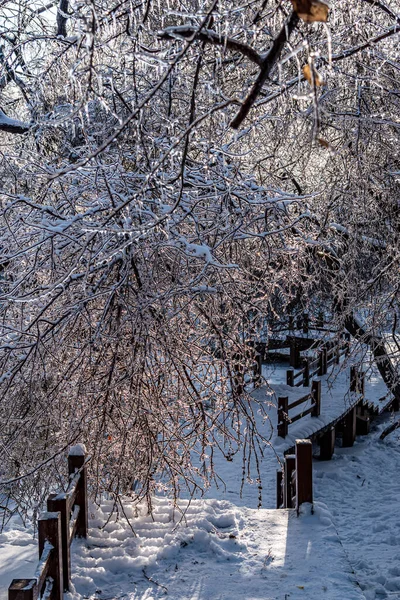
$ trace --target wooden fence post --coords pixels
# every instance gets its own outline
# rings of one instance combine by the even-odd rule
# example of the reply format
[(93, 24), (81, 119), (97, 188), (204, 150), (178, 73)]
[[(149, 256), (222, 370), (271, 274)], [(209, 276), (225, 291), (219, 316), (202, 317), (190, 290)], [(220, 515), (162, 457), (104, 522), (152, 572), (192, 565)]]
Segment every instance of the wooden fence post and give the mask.
[(364, 371), (360, 371), (358, 375), (359, 379), (359, 392), (362, 396), (364, 399), (365, 393), (365, 373)]
[(257, 353), (255, 357), (255, 361), (253, 373), (253, 382), (255, 387), (259, 387), (261, 383), (262, 367), (262, 357), (261, 353)]
[(358, 405), (356, 412), (356, 435), (365, 435), (369, 434), (370, 430), (370, 419), (368, 413), (365, 414), (365, 411), (362, 405)]
[(282, 488), (283, 478), (283, 473), (280, 469), (280, 471), (277, 471), (277, 478), (276, 499), (276, 508), (279, 509), (283, 504), (283, 492)]
[(285, 474), (284, 483), (284, 508), (293, 508), (293, 500), (292, 502), (293, 495), (292, 476), (294, 471), (296, 467), (296, 455), (285, 455), (285, 465), (284, 476)]
[(38, 519), (38, 531), (39, 557), (41, 557), (47, 541), (53, 548), (52, 552), (53, 554), (49, 567), (48, 576), (53, 580), (52, 595), (53, 600), (63, 600), (63, 570), (62, 551), (61, 528), (61, 516), (59, 512), (43, 512)]
[(47, 510), (52, 513), (56, 512), (60, 512), (61, 541), (63, 573), (63, 587), (64, 591), (69, 591), (70, 578), (71, 574), (70, 557), (69, 528), (69, 523), (70, 519), (68, 514), (67, 499), (65, 494), (51, 494), (47, 500)]
[(300, 349), (295, 338), (291, 338), (290, 343), (290, 366), (294, 368), (299, 368), (300, 364)]
[(309, 314), (307, 313), (303, 313), (303, 333), (307, 334), (309, 331)]
[(357, 392), (358, 384), (358, 370), (357, 366), (351, 366), (350, 369), (350, 391), (353, 392)]
[(288, 396), (284, 397), (278, 397), (278, 436), (285, 438), (288, 433)]
[(319, 311), (317, 318), (317, 322), (316, 323), (317, 327), (322, 328), (324, 327), (324, 315), (322, 311)]
[(289, 317), (289, 326), (288, 324), (289, 331), (293, 331), (294, 329), (294, 317), (295, 316), (291, 315)]
[(286, 381), (287, 385), (294, 387), (294, 372), (293, 368), (286, 370)]
[(334, 452), (335, 440), (335, 427), (331, 427), (319, 438), (320, 452), (320, 460), (331, 460), (332, 456)]
[(394, 396), (394, 398), (390, 406), (390, 409), (394, 412), (395, 412), (399, 411), (400, 407), (400, 399), (398, 396)]
[(345, 335), (345, 353), (347, 357), (350, 353), (350, 343), (351, 339), (350, 334), (346, 332), (344, 335)]
[(76, 503), (79, 507), (79, 512), (77, 520), (76, 536), (86, 538), (88, 530), (88, 509), (87, 486), (87, 470), (85, 465), (86, 457), (86, 452), (84, 446), (79, 444), (70, 449), (68, 457), (68, 468), (70, 479), (72, 479), (75, 473), (79, 470), (80, 476), (77, 485)]
[(324, 374), (324, 361), (323, 350), (322, 347), (319, 351), (318, 355), (319, 363), (318, 376), (323, 376)]
[(311, 394), (312, 400), (315, 404), (315, 405), (311, 413), (311, 416), (317, 417), (320, 415), (321, 403), (321, 382), (318, 378), (318, 380), (313, 380), (312, 383)]
[(296, 508), (298, 513), (299, 511), (300, 505), (304, 503), (313, 503), (312, 472), (312, 444), (311, 440), (301, 439), (296, 441)]
[(36, 588), (37, 579), (14, 579), (8, 589), (8, 600), (36, 600), (37, 593)]
[(354, 443), (356, 436), (356, 407), (352, 407), (343, 420), (343, 430), (342, 447), (352, 447)]
[(335, 347), (335, 362), (336, 364), (340, 364), (340, 350), (341, 346), (340, 344), (340, 340), (341, 339), (337, 340)]
[(308, 387), (310, 384), (310, 359), (307, 357), (303, 359), (303, 386)]

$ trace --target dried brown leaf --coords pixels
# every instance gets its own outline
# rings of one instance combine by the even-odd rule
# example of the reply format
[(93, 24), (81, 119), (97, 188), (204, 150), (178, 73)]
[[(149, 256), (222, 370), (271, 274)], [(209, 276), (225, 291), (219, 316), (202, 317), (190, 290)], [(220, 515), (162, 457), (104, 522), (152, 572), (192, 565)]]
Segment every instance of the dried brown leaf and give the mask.
[(299, 17), (306, 22), (326, 22), (328, 17), (329, 7), (327, 3), (319, 0), (291, 0), (295, 11)]
[(302, 71), (304, 76), (310, 85), (314, 84), (319, 87), (323, 85), (324, 83), (323, 77), (321, 76), (315, 68), (307, 64), (303, 67)]
[(325, 139), (318, 137), (320, 138), (317, 138), (318, 143), (323, 147), (329, 149), (331, 147), (329, 143)]

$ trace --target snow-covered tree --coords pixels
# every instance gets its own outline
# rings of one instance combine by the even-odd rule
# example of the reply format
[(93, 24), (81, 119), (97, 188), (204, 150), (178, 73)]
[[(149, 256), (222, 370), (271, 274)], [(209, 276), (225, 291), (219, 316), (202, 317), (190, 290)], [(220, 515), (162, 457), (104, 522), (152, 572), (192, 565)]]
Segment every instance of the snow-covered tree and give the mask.
[(0, 220), (1, 405), (3, 487), (23, 504), (29, 496), (37, 503), (56, 477), (64, 448), (78, 440), (88, 443), (98, 493), (105, 489), (118, 495), (138, 481), (137, 493), (148, 498), (156, 485), (170, 484), (177, 495), (183, 481), (192, 490), (214, 478), (213, 454), (217, 449), (229, 455), (238, 450), (245, 430), (247, 459), (258, 449), (253, 414), (254, 407), (237, 374), (251, 371), (255, 355), (245, 341), (256, 338), (267, 319), (306, 298), (327, 304), (341, 316), (366, 306), (375, 321), (388, 306), (398, 313), (398, 128), (399, 108), (398, 3), (336, 1), (331, 8), (319, 0), (237, 3), (228, 0), (148, 3), (61, 0), (57, 3), (3, 2), (1, 7), (0, 86), (0, 130), (2, 134)]

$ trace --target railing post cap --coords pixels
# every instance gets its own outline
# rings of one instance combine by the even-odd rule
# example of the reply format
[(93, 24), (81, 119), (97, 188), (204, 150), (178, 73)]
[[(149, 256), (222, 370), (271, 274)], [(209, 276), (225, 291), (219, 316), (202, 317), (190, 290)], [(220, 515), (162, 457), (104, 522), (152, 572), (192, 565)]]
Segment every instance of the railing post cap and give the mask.
[(85, 456), (87, 452), (86, 449), (85, 445), (81, 443), (78, 443), (70, 448), (69, 452), (69, 456)]
[(312, 445), (312, 441), (308, 439), (296, 439), (295, 444), (296, 442), (296, 446), (301, 445)]
[(34, 578), (29, 578), (27, 579), (13, 579), (9, 587), (9, 590), (19, 590), (24, 591), (32, 589), (36, 584), (38, 579)]

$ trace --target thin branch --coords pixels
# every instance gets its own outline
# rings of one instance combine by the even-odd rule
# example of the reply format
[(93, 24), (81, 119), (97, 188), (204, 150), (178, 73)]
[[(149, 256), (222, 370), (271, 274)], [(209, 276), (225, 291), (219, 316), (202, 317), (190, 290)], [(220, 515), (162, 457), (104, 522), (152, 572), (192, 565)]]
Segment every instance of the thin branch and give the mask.
[(69, 16), (68, 12), (69, 4), (69, 0), (60, 0), (59, 6), (57, 10), (57, 36), (67, 37), (66, 23)]
[(0, 108), (0, 131), (16, 134), (21, 134), (25, 133), (30, 129), (30, 125), (14, 119), (9, 118)]
[(332, 61), (335, 62), (352, 56), (357, 53), (366, 48), (371, 47), (378, 42), (383, 40), (396, 34), (400, 33), (400, 28), (398, 23), (389, 28), (387, 31), (372, 38), (371, 38), (366, 42), (357, 46), (344, 51), (344, 52), (332, 56)]
[(169, 27), (158, 33), (158, 37), (161, 39), (176, 39), (197, 40), (226, 48), (235, 52), (239, 52), (244, 56), (261, 67), (263, 63), (263, 57), (255, 50), (250, 46), (235, 39), (223, 36), (209, 29), (204, 29), (200, 31), (194, 26), (183, 26)]
[(387, 6), (377, 0), (362, 0), (362, 2), (365, 2), (371, 5), (375, 8), (378, 8), (393, 18), (397, 20), (399, 20), (400, 19), (400, 15), (398, 15)]
[(244, 101), (237, 115), (230, 124), (233, 129), (238, 129), (241, 124), (246, 117), (261, 91), (264, 84), (280, 56), (284, 46), (299, 23), (299, 18), (296, 12), (292, 11), (288, 21), (285, 23), (262, 62), (260, 73), (251, 90)]

